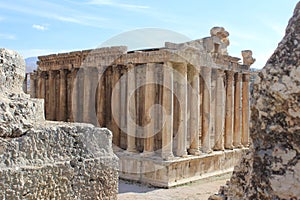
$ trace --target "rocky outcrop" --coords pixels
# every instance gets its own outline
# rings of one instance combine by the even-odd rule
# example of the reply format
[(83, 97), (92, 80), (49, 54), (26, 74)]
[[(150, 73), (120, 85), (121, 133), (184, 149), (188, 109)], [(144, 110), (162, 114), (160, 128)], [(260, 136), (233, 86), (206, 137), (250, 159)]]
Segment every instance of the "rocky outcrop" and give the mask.
[(116, 199), (118, 184), (118, 158), (113, 154), (112, 147), (112, 135), (110, 131), (106, 129), (98, 128), (88, 124), (54, 122), (44, 121), (43, 100), (31, 99), (21, 90), (25, 72), (25, 65), (24, 61), (16, 52), (5, 49), (0, 49), (0, 165), (0, 199)]
[(252, 120), (251, 133), (253, 144), (251, 151), (244, 156), (239, 166), (236, 166), (232, 177), (230, 181), (226, 186), (222, 188), (219, 195), (214, 195), (211, 199), (300, 199), (300, 3), (298, 3), (295, 9), (293, 17), (290, 19), (285, 36), (256, 79), (253, 90), (253, 99), (251, 119)]

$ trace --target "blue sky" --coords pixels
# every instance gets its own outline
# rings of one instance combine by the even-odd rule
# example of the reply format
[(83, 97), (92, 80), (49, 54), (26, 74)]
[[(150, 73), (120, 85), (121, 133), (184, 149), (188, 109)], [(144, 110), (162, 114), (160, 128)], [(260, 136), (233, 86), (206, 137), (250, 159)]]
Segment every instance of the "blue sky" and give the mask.
[(214, 26), (223, 26), (230, 34), (230, 40), (229, 55), (240, 57), (240, 51), (246, 49), (251, 49), (257, 61), (252, 67), (261, 68), (272, 53), (283, 36), (285, 28), (296, 4), (297, 0), (253, 0), (249, 1), (233, 0), (187, 0), (183, 1), (177, 0), (109, 0), (55, 0), (51, 1), (33, 0), (0, 0), (0, 46), (19, 51), (24, 57), (28, 57), (53, 53), (95, 48), (117, 35), (129, 31), (142, 28), (157, 28), (170, 30), (181, 34), (191, 39), (197, 39), (208, 36), (210, 28)]

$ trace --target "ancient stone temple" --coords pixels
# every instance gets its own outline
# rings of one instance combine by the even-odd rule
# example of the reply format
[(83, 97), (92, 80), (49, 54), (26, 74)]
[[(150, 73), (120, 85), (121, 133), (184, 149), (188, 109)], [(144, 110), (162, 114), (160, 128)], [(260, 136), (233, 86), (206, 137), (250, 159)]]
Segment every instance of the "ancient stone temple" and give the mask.
[(242, 52), (243, 64), (239, 62), (239, 58), (229, 56), (227, 50), (229, 33), (222, 27), (214, 27), (211, 31), (211, 36), (201, 39), (179, 44), (166, 42), (164, 47), (160, 48), (130, 51), (124, 46), (112, 47), (43, 56), (39, 57), (38, 70), (30, 75), (30, 91), (32, 97), (45, 99), (45, 117), (50, 120), (77, 122), (88, 122), (101, 127), (108, 127), (113, 133), (114, 150), (120, 159), (120, 177), (152, 184), (157, 186), (168, 187), (180, 184), (201, 178), (230, 171), (239, 159), (241, 154), (249, 146), (249, 67), (253, 63), (252, 52), (248, 50)]

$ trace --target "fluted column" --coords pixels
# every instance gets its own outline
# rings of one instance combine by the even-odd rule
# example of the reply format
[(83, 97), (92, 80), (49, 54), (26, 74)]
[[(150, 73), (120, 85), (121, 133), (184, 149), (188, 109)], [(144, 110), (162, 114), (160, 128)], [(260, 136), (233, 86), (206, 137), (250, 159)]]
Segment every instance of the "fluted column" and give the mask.
[(99, 127), (104, 127), (105, 125), (105, 80), (104, 69), (99, 69), (98, 74), (98, 78), (97, 95), (97, 115), (98, 123)]
[(241, 106), (241, 78), (242, 78), (241, 74), (237, 72), (236, 74), (235, 72), (234, 87), (235, 87), (234, 92), (234, 128), (233, 143), (234, 147), (240, 148), (241, 146), (241, 116), (240, 108)]
[(74, 122), (76, 118), (77, 108), (77, 95), (78, 97), (76, 82), (77, 84), (77, 73), (78, 69), (73, 68), (70, 73), (70, 77), (68, 83), (69, 87), (68, 96), (68, 121), (73, 122)]
[(177, 86), (175, 93), (178, 99), (179, 103), (179, 107), (180, 109), (177, 124), (178, 122), (177, 142), (176, 155), (179, 156), (186, 156), (187, 154), (187, 64), (185, 63), (173, 63), (174, 82), (176, 82)]
[(242, 77), (242, 144), (244, 147), (248, 147), (249, 145), (249, 100), (249, 84), (250, 74), (243, 74)]
[(119, 117), (120, 135), (120, 147), (125, 150), (127, 149), (127, 136), (126, 132), (127, 126), (127, 99), (127, 67), (122, 65), (120, 70), (121, 76), (119, 81), (120, 87), (120, 113)]
[(60, 120), (60, 109), (59, 111), (60, 105), (60, 85), (59, 70), (57, 70), (55, 76), (55, 107), (56, 111), (55, 118), (56, 121)]
[(44, 99), (44, 115), (46, 119), (46, 110), (47, 106), (46, 103), (47, 105), (46, 96), (46, 72), (43, 72), (39, 75), (41, 76), (40, 87), (40, 98)]
[(36, 96), (37, 98), (44, 99), (45, 97), (45, 80), (44, 73), (40, 71), (38, 71), (37, 74), (37, 81), (36, 92)]
[(190, 122), (189, 126), (190, 144), (189, 153), (193, 155), (198, 155), (200, 154), (199, 147), (199, 142), (200, 124), (199, 125), (200, 118), (200, 91), (199, 74), (199, 70), (196, 69), (192, 66), (190, 66), (188, 72), (188, 79), (191, 87), (189, 87), (191, 91), (189, 92), (190, 98), (189, 106), (190, 110)]
[(136, 139), (136, 113), (136, 101), (135, 97), (136, 97), (134, 93), (136, 88), (135, 85), (135, 72), (134, 65), (130, 64), (128, 65), (127, 66), (128, 70), (127, 77), (127, 123), (127, 151), (130, 152), (137, 152), (136, 147), (135, 139)]
[(59, 108), (59, 118), (58, 120), (62, 121), (66, 121), (67, 112), (66, 106), (67, 102), (67, 92), (66, 88), (67, 86), (66, 79), (67, 79), (66, 75), (66, 71), (63, 69), (62, 68), (59, 72), (59, 88), (60, 86), (59, 93), (59, 97), (60, 101)]
[(233, 75), (234, 75), (233, 71), (226, 71), (226, 102), (225, 121), (225, 148), (228, 149), (233, 149)]
[(42, 98), (42, 90), (41, 92), (42, 78), (41, 73), (39, 70), (37, 73), (36, 82), (37, 86), (36, 84), (36, 97), (38, 98)]
[(53, 70), (49, 71), (49, 120), (55, 120), (56, 116), (56, 82), (55, 77), (56, 79), (56, 75), (55, 71), (51, 71)]
[(77, 94), (76, 102), (76, 106), (75, 121), (78, 122), (83, 122), (84, 108), (84, 70), (83, 68), (79, 68), (77, 72), (76, 79), (76, 93), (74, 94)]
[(90, 107), (91, 89), (91, 69), (87, 68), (82, 72), (84, 72), (83, 85), (84, 86), (83, 89), (83, 122), (88, 123), (90, 123)]
[(28, 93), (27, 86), (28, 77), (28, 73), (25, 73), (25, 75), (23, 83), (23, 89), (24, 93), (28, 94), (26, 93)]
[(148, 154), (152, 154), (154, 150), (154, 133), (153, 135), (154, 129), (154, 125), (155, 125), (153, 115), (151, 118), (151, 114), (150, 112), (151, 106), (153, 106), (155, 102), (155, 88), (153, 84), (154, 80), (154, 70), (155, 64), (151, 63), (147, 63), (146, 68), (146, 78), (145, 93), (144, 112), (143, 121), (145, 138), (144, 139), (144, 152), (142, 153)]
[(220, 69), (216, 69), (216, 100), (215, 119), (215, 145), (213, 149), (216, 150), (224, 150), (224, 135), (223, 137), (224, 131), (224, 106), (225, 108), (224, 99), (225, 94), (224, 79), (224, 70)]
[(98, 80), (97, 69), (92, 67), (86, 67), (86, 69), (84, 69), (83, 84), (83, 122), (95, 124), (94, 125), (98, 124), (96, 123), (97, 119), (95, 107), (96, 101), (95, 103), (97, 80)]
[(30, 74), (30, 97), (32, 98), (36, 98), (36, 73), (38, 72), (33, 72), (31, 73)]
[(48, 120), (50, 120), (49, 116), (50, 114), (49, 115), (50, 111), (50, 107), (49, 100), (50, 100), (49, 93), (50, 95), (49, 88), (50, 88), (49, 83), (49, 71), (48, 71), (46, 72), (45, 73), (45, 103), (44, 101), (45, 106), (44, 104), (45, 110), (45, 118)]
[(166, 160), (172, 159), (173, 157), (173, 71), (171, 63), (168, 62), (163, 65), (163, 80), (162, 105), (164, 109), (165, 113), (164, 114), (164, 119), (162, 120), (164, 123), (162, 129), (162, 158)]
[(207, 67), (203, 67), (201, 71), (201, 73), (203, 80), (203, 90), (202, 105), (203, 111), (202, 109), (203, 114), (202, 119), (202, 128), (201, 147), (201, 151), (205, 153), (210, 153), (211, 151), (210, 139), (211, 127), (210, 118), (211, 120), (211, 115), (210, 111), (211, 105), (211, 68)]
[(120, 78), (120, 71), (118, 66), (114, 65), (112, 67), (112, 93), (113, 93), (111, 101), (112, 114), (111, 123), (111, 129), (113, 133), (113, 143), (119, 147), (120, 145), (120, 132), (118, 124), (119, 124), (120, 112), (120, 84), (117, 84)]

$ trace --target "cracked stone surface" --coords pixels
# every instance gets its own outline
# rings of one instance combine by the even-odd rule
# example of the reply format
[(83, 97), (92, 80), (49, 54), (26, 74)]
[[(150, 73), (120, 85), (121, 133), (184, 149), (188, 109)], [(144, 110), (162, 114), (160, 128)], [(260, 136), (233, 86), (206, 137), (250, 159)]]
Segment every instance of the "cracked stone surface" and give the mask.
[(118, 187), (118, 158), (113, 154), (112, 147), (112, 135), (109, 130), (95, 127), (89, 124), (75, 123), (52, 122), (44, 120), (43, 100), (35, 99), (31, 99), (21, 90), (25, 72), (25, 65), (24, 61), (19, 54), (13, 51), (5, 49), (0, 49), (0, 192), (0, 199), (116, 199)]
[(253, 103), (251, 109), (251, 136), (253, 143), (251, 151), (246, 154), (239, 165), (235, 167), (235, 170), (230, 181), (226, 186), (222, 187), (219, 194), (211, 197), (210, 199), (296, 199), (300, 199), (300, 3), (298, 3), (295, 9), (293, 16), (290, 20), (284, 37), (273, 54), (267, 62), (265, 66), (256, 79), (253, 90)]

